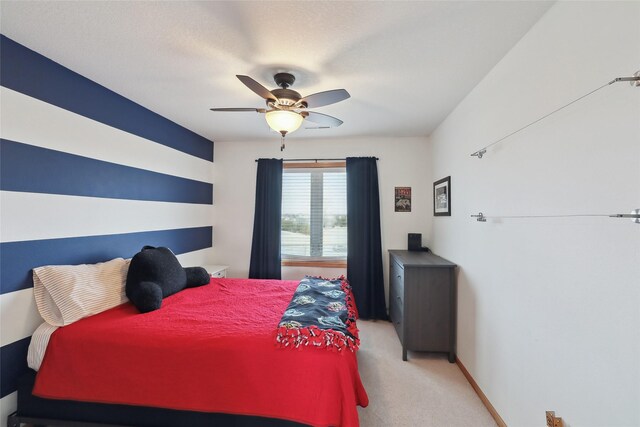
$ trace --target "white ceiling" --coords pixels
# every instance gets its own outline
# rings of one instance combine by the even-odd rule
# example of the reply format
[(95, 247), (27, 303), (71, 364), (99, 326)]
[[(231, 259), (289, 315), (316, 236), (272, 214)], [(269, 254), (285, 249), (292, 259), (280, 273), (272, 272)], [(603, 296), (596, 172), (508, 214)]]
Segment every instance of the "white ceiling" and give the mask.
[(292, 88), (304, 95), (343, 87), (351, 93), (351, 99), (313, 110), (340, 118), (345, 122), (340, 128), (319, 130), (301, 129), (287, 138), (394, 136), (427, 136), (437, 126), (547, 10), (552, 3), (539, 1), (359, 2), (336, 1), (186, 2), (99, 1), (95, 2), (28, 1), (1, 1), (0, 8), (2, 34), (214, 141), (277, 139), (279, 135), (269, 131), (263, 116), (256, 113), (215, 113), (208, 110), (212, 107), (264, 107), (264, 101), (237, 80), (235, 74), (249, 75), (270, 89), (276, 88), (271, 76), (277, 71), (293, 71), (298, 80)]

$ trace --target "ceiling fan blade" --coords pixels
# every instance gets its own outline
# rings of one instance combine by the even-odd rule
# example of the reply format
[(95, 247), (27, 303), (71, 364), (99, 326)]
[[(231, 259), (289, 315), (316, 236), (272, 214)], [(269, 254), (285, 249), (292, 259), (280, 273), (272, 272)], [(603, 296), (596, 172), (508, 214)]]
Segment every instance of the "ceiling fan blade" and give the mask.
[(301, 99), (298, 104), (306, 103), (307, 108), (314, 108), (323, 106), (328, 105), (339, 102), (344, 100), (350, 98), (350, 94), (344, 89), (336, 89), (317, 93), (307, 96)]
[(277, 101), (276, 97), (266, 88), (256, 81), (250, 77), (245, 75), (236, 75), (236, 77), (250, 89), (257, 94), (263, 98), (268, 100)]
[(265, 113), (267, 109), (255, 108), (212, 108), (209, 110), (213, 111), (222, 112), (252, 112)]
[(328, 115), (315, 112), (303, 112), (302, 114), (306, 120), (322, 125), (325, 127), (337, 127), (344, 123), (343, 121), (334, 117)]

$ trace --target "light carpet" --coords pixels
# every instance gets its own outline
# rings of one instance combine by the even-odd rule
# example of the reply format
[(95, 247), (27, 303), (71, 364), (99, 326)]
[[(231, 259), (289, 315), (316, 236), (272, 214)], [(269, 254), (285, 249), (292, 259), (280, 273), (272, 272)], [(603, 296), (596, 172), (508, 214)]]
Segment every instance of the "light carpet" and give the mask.
[(359, 371), (370, 401), (368, 408), (358, 408), (361, 427), (417, 426), (484, 427), (497, 425), (456, 364), (449, 363), (446, 355), (417, 352), (409, 352), (407, 362), (402, 361), (402, 352), (401, 345), (392, 324), (385, 321), (369, 321), (357, 320), (360, 331), (361, 346), (358, 355)]

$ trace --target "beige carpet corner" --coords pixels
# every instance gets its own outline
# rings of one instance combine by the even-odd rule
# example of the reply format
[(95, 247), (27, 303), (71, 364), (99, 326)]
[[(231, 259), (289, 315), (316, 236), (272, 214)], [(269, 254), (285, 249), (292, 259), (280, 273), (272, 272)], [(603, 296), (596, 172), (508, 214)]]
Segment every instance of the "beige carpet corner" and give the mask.
[(409, 361), (403, 362), (400, 342), (391, 323), (384, 321), (377, 322), (358, 320), (358, 326), (360, 330), (361, 346), (358, 356), (358, 361), (361, 377), (368, 394), (370, 402), (368, 408), (358, 408), (361, 427), (417, 426), (460, 427), (472, 426), (477, 427), (497, 425), (456, 364), (449, 363), (445, 355), (414, 352), (409, 352)]

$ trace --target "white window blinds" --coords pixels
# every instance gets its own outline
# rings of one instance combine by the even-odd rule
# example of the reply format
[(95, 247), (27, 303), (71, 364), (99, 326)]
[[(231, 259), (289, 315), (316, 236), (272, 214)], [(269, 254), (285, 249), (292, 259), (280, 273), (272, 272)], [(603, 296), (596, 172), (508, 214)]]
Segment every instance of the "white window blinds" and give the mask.
[(296, 260), (327, 260), (346, 259), (347, 251), (346, 168), (315, 168), (287, 168), (283, 170), (282, 224), (281, 254), (283, 259)]

